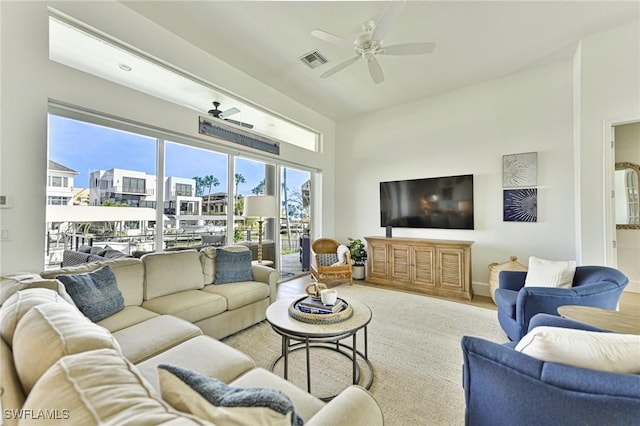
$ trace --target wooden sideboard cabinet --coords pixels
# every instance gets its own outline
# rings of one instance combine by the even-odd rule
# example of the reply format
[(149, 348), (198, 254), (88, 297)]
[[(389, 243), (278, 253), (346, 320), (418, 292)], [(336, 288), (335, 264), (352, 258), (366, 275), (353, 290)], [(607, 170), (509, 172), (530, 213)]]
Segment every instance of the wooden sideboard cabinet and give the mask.
[(406, 238), (364, 237), (367, 242), (368, 260), (368, 274), (367, 278), (368, 282), (399, 289), (420, 292), (425, 294), (471, 300), (473, 296), (473, 292), (471, 284), (471, 249), (472, 241), (437, 240), (430, 239)]

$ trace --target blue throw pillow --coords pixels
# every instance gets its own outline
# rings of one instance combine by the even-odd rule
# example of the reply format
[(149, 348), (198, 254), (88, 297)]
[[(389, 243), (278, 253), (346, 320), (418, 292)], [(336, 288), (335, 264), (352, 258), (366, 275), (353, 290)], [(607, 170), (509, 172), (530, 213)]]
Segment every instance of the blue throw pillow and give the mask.
[(216, 255), (216, 263), (214, 284), (223, 284), (242, 281), (254, 281), (251, 268), (251, 252), (247, 248), (235, 250), (236, 249), (226, 249), (222, 248), (217, 250)]
[(295, 411), (293, 404), (289, 397), (281, 391), (273, 389), (252, 387), (232, 387), (217, 379), (205, 376), (183, 368), (171, 365), (162, 364), (157, 367), (162, 398), (174, 408), (179, 411), (186, 412), (210, 421), (215, 424), (232, 424), (238, 426), (268, 425), (273, 426), (303, 426), (303, 421)]
[(106, 265), (92, 272), (77, 274), (59, 275), (55, 278), (62, 282), (73, 301), (83, 314), (88, 317), (91, 321), (96, 322), (104, 319), (124, 309), (124, 299), (117, 285), (116, 279), (110, 266)]

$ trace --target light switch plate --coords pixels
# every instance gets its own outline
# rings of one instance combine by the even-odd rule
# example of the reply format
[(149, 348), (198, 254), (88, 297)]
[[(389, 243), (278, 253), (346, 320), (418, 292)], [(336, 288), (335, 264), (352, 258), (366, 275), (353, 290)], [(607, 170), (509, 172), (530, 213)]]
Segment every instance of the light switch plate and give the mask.
[(12, 206), (12, 197), (8, 195), (0, 195), (0, 208), (11, 208)]

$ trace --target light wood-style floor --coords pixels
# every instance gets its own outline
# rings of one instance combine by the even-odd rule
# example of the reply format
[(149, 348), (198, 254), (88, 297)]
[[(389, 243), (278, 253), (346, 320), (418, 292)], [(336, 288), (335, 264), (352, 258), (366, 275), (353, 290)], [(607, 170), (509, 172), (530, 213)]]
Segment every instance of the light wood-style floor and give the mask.
[[(310, 275), (290, 280), (278, 284), (277, 299), (292, 299), (304, 293), (307, 285), (313, 282)], [(636, 312), (640, 311), (640, 293), (624, 292), (620, 300), (620, 304), (619, 310), (623, 312)], [(454, 301), (494, 310), (497, 309), (491, 298), (486, 296), (480, 296), (476, 295), (471, 301), (448, 299)], [(369, 284), (365, 281), (354, 281), (358, 284), (375, 286), (373, 284)], [(333, 287), (341, 285), (348, 285), (348, 283), (335, 283), (328, 286)]]

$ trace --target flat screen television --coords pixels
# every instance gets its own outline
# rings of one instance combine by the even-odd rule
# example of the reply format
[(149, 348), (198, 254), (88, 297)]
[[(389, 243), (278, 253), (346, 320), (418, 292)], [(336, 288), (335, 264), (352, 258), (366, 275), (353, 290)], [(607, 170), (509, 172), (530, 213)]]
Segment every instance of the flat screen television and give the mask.
[(383, 227), (430, 228), (453, 229), (474, 229), (473, 175), (461, 175), (455, 176), (380, 182), (380, 222)]

